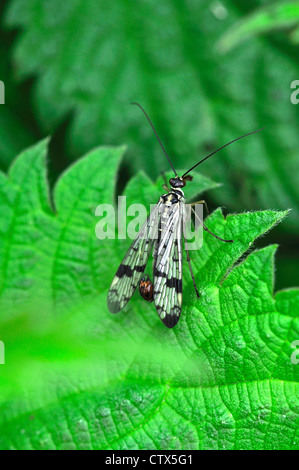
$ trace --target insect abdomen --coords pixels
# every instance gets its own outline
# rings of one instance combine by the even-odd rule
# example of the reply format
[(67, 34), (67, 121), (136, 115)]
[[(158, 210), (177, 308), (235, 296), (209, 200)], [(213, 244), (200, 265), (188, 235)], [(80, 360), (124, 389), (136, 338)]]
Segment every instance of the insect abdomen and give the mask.
[(141, 280), (139, 286), (139, 290), (140, 294), (146, 301), (151, 302), (153, 301), (153, 285), (148, 275), (145, 275)]

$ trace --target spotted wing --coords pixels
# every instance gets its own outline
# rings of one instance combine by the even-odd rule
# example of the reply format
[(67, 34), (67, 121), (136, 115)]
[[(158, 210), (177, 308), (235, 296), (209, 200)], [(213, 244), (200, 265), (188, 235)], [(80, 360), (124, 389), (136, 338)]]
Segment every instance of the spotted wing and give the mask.
[(178, 202), (169, 208), (165, 207), (164, 213), (162, 212), (159, 223), (160, 227), (155, 247), (153, 268), (154, 272), (154, 303), (159, 316), (163, 323), (169, 328), (174, 327), (178, 321), (180, 316), (182, 304), (182, 225), (183, 203)]
[(128, 250), (113, 279), (108, 292), (107, 302), (109, 311), (112, 313), (116, 313), (123, 309), (132, 296), (139, 283), (145, 269), (153, 244), (157, 238), (161, 202), (158, 202), (146, 221), (135, 239)]

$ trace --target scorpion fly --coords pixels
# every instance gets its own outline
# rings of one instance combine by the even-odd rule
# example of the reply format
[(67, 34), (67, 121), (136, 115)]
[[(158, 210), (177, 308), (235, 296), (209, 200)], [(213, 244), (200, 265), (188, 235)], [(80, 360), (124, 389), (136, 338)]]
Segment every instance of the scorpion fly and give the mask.
[[(242, 138), (260, 131), (262, 128), (243, 135), (225, 144), (202, 159), (181, 176), (178, 175), (149, 117), (141, 105), (137, 103), (132, 103), (141, 109), (148, 121), (174, 173), (174, 177), (169, 179), (170, 191), (162, 195), (128, 250), (113, 279), (109, 289), (107, 301), (110, 313), (116, 313), (122, 310), (131, 298), (138, 285), (140, 293), (145, 300), (153, 302), (161, 320), (166, 327), (173, 328), (177, 323), (180, 317), (182, 306), (182, 247), (185, 201), (183, 189), (188, 181), (193, 180), (189, 173), (206, 160), (225, 147)], [(153, 249), (153, 282), (144, 273), (150, 254)], [(199, 294), (193, 274), (188, 250), (185, 249), (192, 279), (196, 294), (199, 299)], [(212, 233), (206, 226), (203, 221), (199, 220), (204, 230), (222, 242), (232, 243), (234, 240), (226, 240)]]

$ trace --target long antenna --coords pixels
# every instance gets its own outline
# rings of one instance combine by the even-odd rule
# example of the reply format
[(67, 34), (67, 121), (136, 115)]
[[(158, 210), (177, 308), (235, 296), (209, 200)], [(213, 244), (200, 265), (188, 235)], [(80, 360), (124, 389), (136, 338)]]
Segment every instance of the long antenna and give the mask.
[(169, 157), (160, 139), (149, 117), (143, 108), (140, 104), (136, 102), (133, 102), (130, 104), (138, 106), (142, 111), (150, 124), (160, 145), (167, 159), (175, 174), (175, 176), (178, 176), (176, 171), (173, 166)]
[(213, 155), (222, 149), (226, 147), (236, 141), (252, 134), (259, 132), (265, 128), (265, 127), (259, 129), (243, 135), (227, 143), (221, 147), (211, 153), (196, 164), (181, 177), (183, 178), (191, 171), (196, 167)]

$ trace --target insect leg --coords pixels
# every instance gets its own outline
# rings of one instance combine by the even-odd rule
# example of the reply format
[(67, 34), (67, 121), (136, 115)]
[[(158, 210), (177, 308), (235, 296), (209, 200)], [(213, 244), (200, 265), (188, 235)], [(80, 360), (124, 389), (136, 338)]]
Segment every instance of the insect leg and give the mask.
[(210, 214), (208, 207), (208, 206), (205, 200), (199, 200), (201, 201), (197, 201), (190, 204), (191, 206), (193, 205), (200, 204), (204, 204), (208, 215), (209, 214)]
[(193, 208), (192, 209), (192, 210), (196, 217), (203, 227), (203, 229), (209, 233), (217, 239), (219, 239), (221, 241), (226, 242), (233, 243), (233, 240), (227, 240), (220, 237), (216, 235), (209, 230), (204, 223), (198, 216)]
[(168, 186), (168, 182), (166, 178), (165, 173), (162, 171), (161, 173), (164, 180), (164, 185), (163, 183), (162, 188), (168, 192), (170, 191), (169, 187)]
[(198, 299), (200, 298), (200, 297), (196, 284), (192, 268), (191, 263), (189, 251), (185, 248), (186, 253), (187, 255), (187, 259), (191, 276), (193, 283), (196, 294)]

